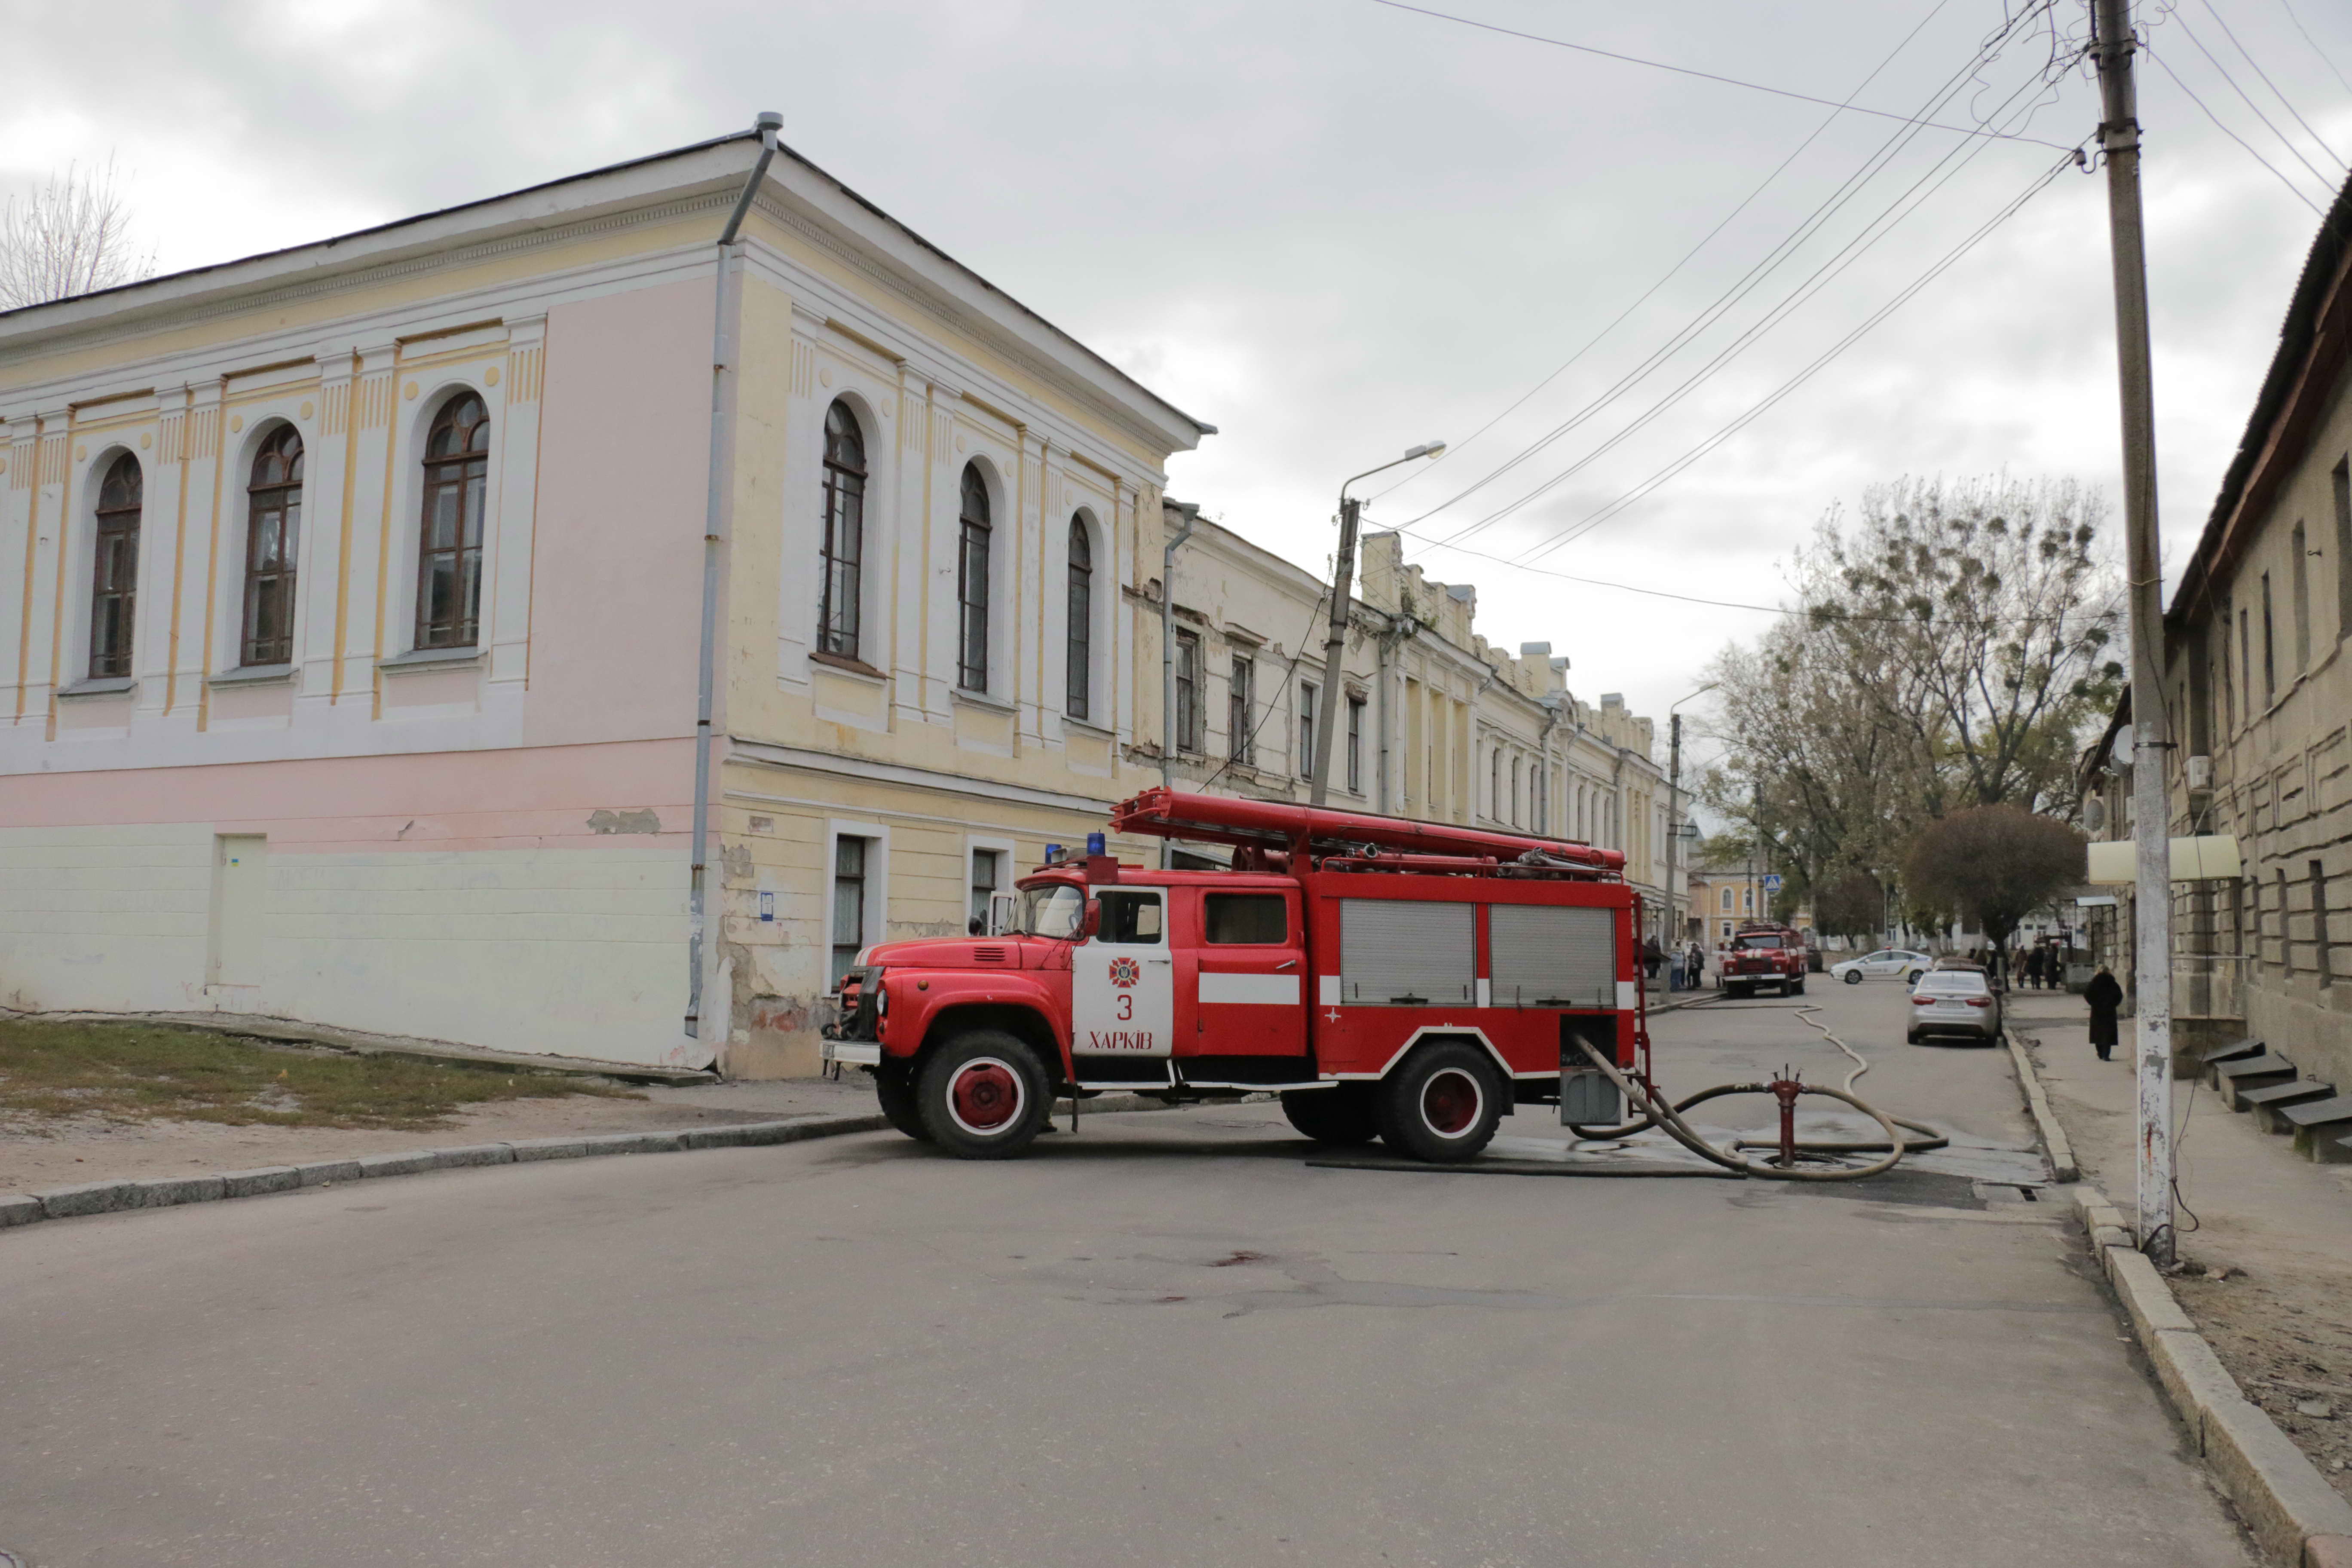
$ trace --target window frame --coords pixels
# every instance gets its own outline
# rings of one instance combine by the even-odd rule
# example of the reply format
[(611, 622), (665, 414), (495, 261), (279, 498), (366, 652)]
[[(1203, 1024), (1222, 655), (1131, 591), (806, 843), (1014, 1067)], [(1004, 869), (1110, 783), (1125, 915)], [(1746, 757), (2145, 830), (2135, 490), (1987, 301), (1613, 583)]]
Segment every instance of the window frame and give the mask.
[(1175, 638), (1173, 679), (1176, 701), (1174, 744), (1179, 754), (1205, 755), (1204, 704), (1202, 700), (1202, 640), (1198, 632), (1178, 629)]
[[(862, 606), (866, 502), (871, 477), (862, 422), (847, 398), (835, 398), (827, 407), (823, 436), (820, 489), (819, 587), (815, 647), (829, 656), (862, 662)], [(836, 416), (844, 426), (855, 451), (846, 451), (837, 438)]]
[[(299, 561), (307, 446), (294, 423), (281, 422), (263, 433), (247, 463), (247, 513), (237, 653), (239, 668), (265, 668), (292, 663), (299, 588)], [(257, 612), (265, 588), (278, 592), (278, 631), (266, 642), (256, 637)], [(274, 562), (256, 560), (264, 516), (275, 515), (277, 549)], [(293, 451), (280, 479), (265, 483), (262, 468), (290, 440)]]
[(1296, 773), (1301, 779), (1311, 779), (1313, 775), (1317, 704), (1319, 699), (1319, 688), (1315, 681), (1303, 680), (1298, 683), (1297, 706), (1298, 743), (1298, 754), (1296, 760)]
[(1348, 721), (1346, 772), (1346, 786), (1349, 793), (1360, 795), (1363, 794), (1362, 769), (1362, 724), (1368, 700), (1362, 696), (1349, 694), (1347, 698)]
[[(412, 647), (419, 651), (480, 647), (482, 590), (488, 556), (490, 446), (496, 427), (488, 399), (477, 389), (461, 384), (445, 393), (427, 425), (417, 460), (422, 475), (415, 567)], [(465, 566), (471, 556), (470, 604), (445, 618), (433, 616), (431, 584), (436, 556), (450, 556), (458, 600), (467, 596)], [(467, 432), (464, 445), (452, 455), (436, 457), (433, 450), (436, 437), (468, 402), (481, 412)], [(458, 511), (456, 544), (435, 544), (436, 503), (446, 489), (456, 488)], [(474, 502), (472, 545), (466, 544), (468, 499)]]
[(1230, 657), (1228, 677), (1228, 762), (1235, 766), (1255, 767), (1255, 660), (1252, 656), (1236, 652)]
[(975, 460), (966, 463), (960, 480), (957, 563), (958, 634), (956, 647), (958, 689), (985, 695), (989, 692), (992, 663), (990, 641), (992, 631), (992, 579), (993, 540), (993, 501), (982, 464)]
[[(92, 512), (86, 674), (89, 679), (129, 679), (135, 671), (138, 570), (143, 518), (143, 468), (134, 455), (123, 450), (106, 462), (96, 484)], [(126, 472), (130, 482), (128, 500), (109, 503), (109, 487)]]
[(1092, 724), (1091, 709), (1094, 633), (1094, 553), (1092, 531), (1082, 510), (1072, 515), (1068, 528), (1065, 596), (1066, 626), (1065, 712), (1068, 718)]

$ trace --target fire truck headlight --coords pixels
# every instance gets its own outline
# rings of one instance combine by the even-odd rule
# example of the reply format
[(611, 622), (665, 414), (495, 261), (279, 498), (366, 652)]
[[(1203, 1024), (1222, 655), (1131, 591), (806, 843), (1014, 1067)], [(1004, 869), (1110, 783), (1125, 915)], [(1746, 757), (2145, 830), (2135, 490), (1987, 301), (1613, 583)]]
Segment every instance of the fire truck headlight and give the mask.
[(878, 974), (875, 980), (876, 1009), (877, 1017), (887, 1017), (888, 1010), (888, 1000), (889, 994), (887, 985)]

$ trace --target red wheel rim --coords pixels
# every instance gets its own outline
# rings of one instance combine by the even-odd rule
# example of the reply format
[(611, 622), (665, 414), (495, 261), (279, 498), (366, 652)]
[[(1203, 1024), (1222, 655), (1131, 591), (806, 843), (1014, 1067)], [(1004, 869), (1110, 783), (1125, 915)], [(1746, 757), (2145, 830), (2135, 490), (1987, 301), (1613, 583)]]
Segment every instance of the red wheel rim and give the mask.
[(1025, 1089), (1019, 1074), (1002, 1059), (981, 1057), (958, 1068), (948, 1088), (948, 1107), (954, 1121), (966, 1131), (984, 1136), (1001, 1131), (1018, 1119), (1025, 1099)]
[(1460, 1069), (1444, 1069), (1432, 1076), (1425, 1084), (1421, 1097), (1423, 1118), (1431, 1130), (1444, 1137), (1458, 1137), (1469, 1131), (1477, 1122), (1483, 1108), (1483, 1093), (1471, 1075)]

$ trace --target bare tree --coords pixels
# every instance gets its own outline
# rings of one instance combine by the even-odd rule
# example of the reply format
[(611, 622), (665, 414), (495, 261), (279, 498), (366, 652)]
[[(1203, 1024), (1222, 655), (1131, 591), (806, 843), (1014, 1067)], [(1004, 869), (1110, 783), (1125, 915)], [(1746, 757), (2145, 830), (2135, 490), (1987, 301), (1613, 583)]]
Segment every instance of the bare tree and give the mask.
[(142, 250), (131, 238), (130, 208), (111, 158), (102, 167), (86, 170), (73, 163), (28, 195), (10, 197), (0, 211), (0, 310), (15, 310), (105, 289), (152, 276), (156, 263), (152, 249)]

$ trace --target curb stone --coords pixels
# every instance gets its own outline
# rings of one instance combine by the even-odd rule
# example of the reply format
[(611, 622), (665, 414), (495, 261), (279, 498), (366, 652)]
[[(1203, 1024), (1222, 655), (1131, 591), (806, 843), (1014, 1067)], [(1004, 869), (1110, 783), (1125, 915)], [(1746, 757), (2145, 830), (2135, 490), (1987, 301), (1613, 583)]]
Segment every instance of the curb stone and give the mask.
[(495, 1164), (614, 1155), (779, 1144), (885, 1129), (889, 1124), (882, 1115), (815, 1113), (778, 1121), (685, 1130), (539, 1139), (421, 1150), (195, 1176), (92, 1182), (27, 1194), (0, 1194), (0, 1230), (40, 1221), (268, 1194), (358, 1181)]
[(2080, 1181), (2079, 1165), (2064, 1130), (2050, 1102), (2032, 1063), (2018, 1036), (2004, 1026), (2001, 1036), (2011, 1057), (2027, 1107), (2043, 1143), (2054, 1182), (2063, 1184)]
[(2029, 1103), (2056, 1166), (2063, 1157), (2067, 1166), (2060, 1180), (2078, 1180), (2071, 1194), (2090, 1237), (2093, 1255), (2119, 1302), (2166, 1397), (2187, 1428), (2202, 1458), (2267, 1556), (2286, 1568), (2352, 1568), (2352, 1502), (2347, 1502), (2266, 1414), (2248, 1399), (2180, 1305), (2163, 1276), (2142, 1252), (2124, 1215), (2095, 1184), (2079, 1181), (2070, 1147), (2032, 1062), (2014, 1034), (2003, 1029)]

